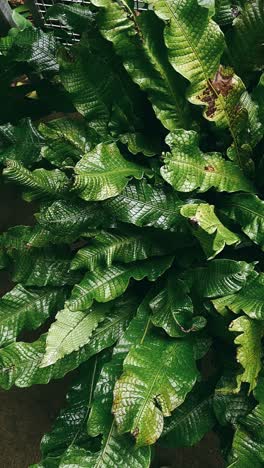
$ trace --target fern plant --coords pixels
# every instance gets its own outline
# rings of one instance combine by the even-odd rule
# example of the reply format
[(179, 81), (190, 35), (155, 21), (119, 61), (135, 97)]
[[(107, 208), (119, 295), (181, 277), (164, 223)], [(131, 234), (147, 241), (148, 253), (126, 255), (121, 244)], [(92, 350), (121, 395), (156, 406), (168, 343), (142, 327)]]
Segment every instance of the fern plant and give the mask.
[[(13, 102), (20, 99), (19, 113), (1, 114), (1, 158), (4, 180), (21, 186), (24, 200), (34, 203), (35, 221), (34, 226), (14, 226), (1, 235), (1, 267), (9, 271), (14, 287), (0, 300), (0, 385), (5, 389), (43, 384), (73, 373), (66, 405), (55, 422), (52, 431), (44, 436), (41, 443), (42, 460), (34, 468), (99, 467), (148, 468), (155, 455), (155, 447), (189, 447), (199, 442), (208, 431), (217, 431), (227, 466), (234, 468), (264, 467), (264, 384), (263, 361), (264, 311), (264, 203), (262, 197), (264, 91), (263, 84), (264, 0), (219, 0), (215, 3), (198, 0), (148, 0), (148, 11), (135, 12), (131, 0), (92, 0), (90, 7), (56, 4), (47, 15), (62, 23), (61, 41), (23, 21), (0, 41), (1, 81)], [(67, 44), (73, 33), (81, 35), (81, 41), (70, 48)], [(31, 330), (39, 337), (32, 342)], [(37, 112), (31, 101), (38, 102)]]

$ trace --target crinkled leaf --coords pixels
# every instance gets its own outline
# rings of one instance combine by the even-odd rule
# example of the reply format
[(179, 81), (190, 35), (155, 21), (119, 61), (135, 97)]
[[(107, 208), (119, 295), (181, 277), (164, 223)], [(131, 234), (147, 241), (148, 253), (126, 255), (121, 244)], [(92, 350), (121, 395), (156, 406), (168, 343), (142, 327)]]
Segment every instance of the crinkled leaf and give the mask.
[(73, 189), (77, 192), (79, 196), (85, 200), (104, 200), (116, 196), (124, 189), (128, 182), (130, 177), (134, 177), (138, 179), (142, 178), (144, 174), (144, 168), (137, 164), (128, 161), (123, 157), (115, 143), (105, 144), (101, 143), (92, 151), (84, 155), (74, 168), (76, 174)]
[(215, 389), (213, 401), (214, 412), (219, 423), (223, 426), (230, 424), (236, 426), (240, 419), (248, 414), (252, 409), (254, 405), (253, 398), (248, 395), (243, 387), (238, 391), (237, 388), (237, 382), (236, 378), (237, 374), (237, 369), (233, 367), (227, 368), (217, 384)]
[(7, 160), (7, 166), (2, 173), (10, 180), (18, 184), (25, 188), (24, 197), (25, 201), (30, 201), (41, 198), (41, 199), (50, 198), (58, 198), (63, 196), (69, 189), (70, 182), (66, 175), (61, 171), (57, 169), (53, 170), (37, 169), (32, 172), (25, 168), (18, 162), (14, 160)]
[(78, 350), (89, 342), (94, 331), (98, 326), (100, 322), (104, 320), (111, 309), (104, 304), (96, 304), (91, 309), (84, 312), (78, 311), (73, 312), (67, 309), (59, 311), (54, 322), (49, 329), (46, 342), (46, 352), (40, 367), (46, 367), (55, 363), (66, 355)]
[(41, 141), (42, 142), (41, 136), (29, 118), (27, 118), (22, 120), (15, 126), (7, 124), (0, 127), (0, 139), (3, 140), (3, 151), (1, 151), (1, 162), (5, 163), (7, 160), (12, 159), (16, 160), (22, 163), (26, 166), (30, 166), (40, 160)]
[(239, 291), (245, 284), (250, 274), (254, 268), (254, 264), (250, 264), (243, 261), (239, 261), (223, 259), (209, 261), (208, 266), (195, 268), (186, 273), (185, 276), (192, 287), (201, 297), (207, 297), (211, 298), (224, 296)]
[(236, 245), (240, 242), (240, 238), (223, 225), (215, 213), (213, 205), (203, 203), (201, 204), (186, 204), (181, 209), (181, 214), (189, 219), (190, 225), (192, 228), (192, 233), (199, 241), (208, 259), (212, 259), (224, 249), (225, 245)]
[(183, 221), (180, 215), (180, 209), (183, 203), (175, 192), (158, 187), (153, 187), (144, 180), (131, 182), (119, 196), (105, 202), (104, 206), (111, 215), (116, 217), (120, 221), (133, 224), (140, 227), (151, 226), (161, 229), (174, 229), (183, 227)]
[(25, 62), (29, 64), (37, 73), (50, 72), (58, 72), (58, 64), (56, 58), (56, 43), (54, 35), (50, 33), (44, 33), (41, 29), (27, 28), (13, 36), (8, 36), (0, 39), (0, 52), (12, 61)]
[(50, 289), (46, 288), (33, 290), (24, 288), (21, 284), (18, 284), (9, 292), (4, 295), (0, 300), (0, 345), (3, 346), (15, 341), (22, 330), (32, 330), (37, 328), (45, 322), (50, 315), (62, 306), (66, 297), (66, 292), (63, 288), (57, 289)]
[(205, 154), (198, 148), (198, 137), (197, 133), (190, 131), (179, 130), (175, 133), (172, 133), (167, 136), (166, 141), (171, 149), (171, 153), (166, 153), (165, 164), (161, 169), (161, 175), (175, 190), (183, 192), (190, 192), (196, 189), (200, 192), (204, 192), (213, 187), (218, 191), (225, 191), (229, 192), (240, 191), (253, 191), (253, 187), (249, 180), (245, 178), (240, 168), (232, 162), (224, 160), (220, 154), (216, 153), (211, 153)]
[(187, 394), (193, 387), (198, 376), (198, 372), (196, 368), (192, 341), (177, 339), (173, 341), (157, 336), (147, 335), (143, 342), (130, 350), (124, 362), (124, 372), (115, 385), (113, 411), (119, 432), (130, 432), (135, 437), (137, 446), (149, 445), (154, 443), (161, 435), (163, 428), (163, 416), (170, 416), (171, 412), (184, 401)]
[(78, 113), (76, 116), (71, 118), (59, 118), (46, 123), (41, 123), (38, 128), (41, 135), (45, 137), (45, 145), (42, 149), (42, 156), (56, 166), (60, 168), (74, 165), (82, 156), (85, 153), (91, 150), (98, 141), (98, 136), (92, 129), (88, 127), (87, 123), (79, 118)]
[(19, 250), (12, 253), (12, 255), (14, 262), (14, 270), (12, 278), (14, 282), (20, 282), (24, 285), (29, 286), (56, 286), (71, 285), (80, 279), (81, 275), (77, 272), (69, 271), (72, 256), (69, 250), (58, 247), (49, 247), (42, 249), (30, 249), (25, 251)]
[(137, 299), (128, 295), (121, 298), (112, 303), (113, 310), (98, 327), (93, 334), (89, 343), (80, 349), (66, 356), (52, 365), (45, 368), (39, 368), (45, 354), (45, 349), (46, 335), (42, 335), (38, 340), (32, 343), (19, 342), (10, 344), (0, 351), (0, 387), (8, 389), (14, 385), (21, 387), (28, 387), (35, 384), (43, 384), (47, 383), (52, 379), (57, 379), (61, 378), (66, 374), (76, 368), (82, 363), (86, 361), (92, 356), (113, 345), (123, 334), (135, 312), (138, 304)]
[(228, 197), (225, 201), (223, 209), (224, 213), (241, 226), (244, 233), (254, 242), (259, 245), (264, 251), (264, 202), (259, 198), (255, 195), (251, 194), (236, 194)]
[(73, 236), (77, 236), (89, 228), (90, 229), (100, 227), (106, 223), (109, 218), (97, 203), (86, 203), (81, 200), (75, 201), (59, 200), (43, 204), (39, 213), (35, 215), (39, 224), (44, 228), (53, 234), (59, 236), (63, 239), (63, 237), (68, 235)]
[(83, 268), (93, 271), (98, 267), (103, 266), (110, 267), (113, 262), (129, 263), (139, 260), (143, 260), (155, 256), (164, 255), (173, 251), (173, 246), (161, 244), (160, 239), (149, 234), (144, 235), (132, 231), (125, 233), (113, 230), (111, 231), (102, 231), (94, 235), (89, 244), (83, 248), (79, 249), (72, 261), (71, 266), (72, 270)]
[(165, 287), (161, 289), (159, 293), (152, 298), (149, 304), (153, 314), (152, 319), (153, 324), (158, 327), (162, 327), (171, 337), (176, 337), (183, 336), (187, 333), (201, 329), (206, 324), (206, 320), (203, 317), (199, 316), (194, 317), (193, 305), (190, 296), (188, 295), (189, 289), (185, 283), (177, 278), (177, 274), (170, 272), (166, 281)]
[(262, 273), (252, 272), (247, 279), (246, 283), (243, 286), (236, 294), (231, 294), (227, 296), (214, 300), (213, 303), (216, 309), (220, 312), (225, 308), (228, 307), (232, 312), (237, 313), (241, 311), (245, 312), (250, 318), (260, 320), (264, 320), (264, 274)]
[(234, 61), (238, 70), (245, 73), (246, 71), (257, 70), (262, 70), (264, 67), (264, 61), (263, 57), (264, 53), (264, 6), (262, 0), (255, 0), (251, 2), (244, 2), (243, 8), (240, 9), (240, 13), (234, 20), (232, 29), (227, 33), (228, 45)]
[(173, 259), (170, 255), (162, 258), (157, 257), (150, 259), (136, 262), (127, 265), (117, 264), (107, 268), (98, 268), (92, 272), (88, 272), (80, 283), (75, 285), (70, 298), (66, 303), (66, 307), (73, 311), (82, 310), (89, 308), (94, 300), (98, 302), (107, 302), (121, 295), (128, 287), (130, 279), (141, 280), (146, 277), (150, 281), (154, 281), (166, 271), (170, 267)]
[(209, 382), (198, 383), (189, 394), (188, 394), (184, 403), (174, 410), (170, 418), (166, 419), (160, 441), (162, 446), (175, 448), (176, 447), (188, 447), (197, 444), (207, 432), (211, 430), (215, 424), (215, 418), (213, 408), (212, 388)]
[(113, 43), (115, 49), (118, 55), (122, 57), (125, 68), (132, 78), (147, 94), (152, 104), (156, 114), (166, 128), (170, 130), (177, 128), (188, 128), (189, 121), (188, 108), (183, 97), (183, 93), (185, 88), (184, 84), (181, 80), (174, 72), (168, 60), (162, 37), (163, 31), (162, 25), (151, 11), (142, 12), (137, 16), (131, 7), (129, 0), (124, 0), (121, 4), (113, 0), (93, 0), (92, 4), (101, 8), (98, 15), (97, 20), (100, 30), (104, 37)]
[(264, 334), (264, 322), (253, 320), (245, 316), (241, 316), (233, 321), (228, 328), (233, 332), (237, 332), (240, 334), (234, 339), (234, 343), (238, 346), (237, 351), (237, 360), (242, 366), (244, 368), (243, 373), (237, 376), (237, 385), (238, 391), (243, 381), (249, 384), (249, 393), (256, 387), (258, 375), (261, 369), (262, 347), (261, 341)]
[(58, 456), (58, 464), (67, 448), (73, 444), (77, 445), (89, 444), (86, 428), (86, 423), (89, 412), (95, 386), (100, 370), (100, 364), (97, 357), (80, 367), (80, 373), (71, 386), (69, 391), (66, 396), (66, 407), (62, 410), (56, 419), (51, 431), (43, 436), (41, 443), (41, 452), (43, 459), (38, 466), (48, 466), (48, 460), (49, 458)]
[(264, 382), (263, 377), (260, 377), (254, 393), (255, 398), (259, 402), (252, 412), (242, 419), (241, 420), (236, 430), (233, 441), (231, 454), (229, 468), (247, 468), (253, 466), (256, 468), (262, 468), (264, 463), (264, 432), (263, 428), (264, 406)]

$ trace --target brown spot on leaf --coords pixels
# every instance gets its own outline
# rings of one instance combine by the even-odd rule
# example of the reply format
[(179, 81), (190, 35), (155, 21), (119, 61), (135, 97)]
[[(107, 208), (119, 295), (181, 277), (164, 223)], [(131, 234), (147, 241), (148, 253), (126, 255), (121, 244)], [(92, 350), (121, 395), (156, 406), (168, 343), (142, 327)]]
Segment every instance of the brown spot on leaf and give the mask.
[(139, 428), (137, 426), (132, 433), (132, 435), (136, 438), (138, 436), (139, 432)]
[(219, 95), (226, 97), (233, 88), (233, 73), (230, 72), (230, 69), (226, 70), (221, 64), (220, 66), (213, 79), (214, 80), (208, 80), (206, 89), (203, 91), (202, 95), (197, 97), (203, 102), (207, 104), (206, 116), (213, 117), (216, 111), (216, 101)]
[(215, 170), (213, 166), (209, 165), (207, 166), (205, 166), (204, 169), (205, 171), (210, 172), (215, 172)]

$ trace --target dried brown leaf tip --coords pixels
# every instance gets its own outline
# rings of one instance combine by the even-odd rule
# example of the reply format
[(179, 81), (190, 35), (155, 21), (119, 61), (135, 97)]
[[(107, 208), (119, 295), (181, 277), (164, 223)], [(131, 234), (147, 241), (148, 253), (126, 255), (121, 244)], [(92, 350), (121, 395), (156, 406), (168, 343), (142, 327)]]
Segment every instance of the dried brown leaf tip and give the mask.
[(220, 66), (213, 79), (214, 80), (208, 80), (206, 89), (204, 90), (202, 94), (199, 98), (201, 101), (206, 103), (208, 107), (205, 114), (209, 117), (213, 117), (215, 113), (216, 109), (216, 101), (219, 95), (226, 97), (232, 89), (234, 85), (233, 82), (233, 71), (229, 68), (225, 69), (221, 64)]

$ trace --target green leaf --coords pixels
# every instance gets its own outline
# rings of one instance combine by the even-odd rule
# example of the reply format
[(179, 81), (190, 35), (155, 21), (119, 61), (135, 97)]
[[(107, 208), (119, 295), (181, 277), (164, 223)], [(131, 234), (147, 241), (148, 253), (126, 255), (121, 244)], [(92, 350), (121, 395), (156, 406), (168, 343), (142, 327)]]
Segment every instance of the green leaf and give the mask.
[(243, 5), (243, 0), (216, 0), (215, 5), (216, 9), (214, 17), (214, 19), (220, 26), (224, 26), (231, 25), (233, 22), (235, 17), (239, 15), (241, 10), (241, 5)]
[(235, 313), (239, 313), (241, 311), (245, 312), (250, 318), (260, 320), (264, 320), (264, 274), (262, 273), (252, 272), (247, 279), (246, 283), (243, 286), (236, 294), (231, 294), (227, 296), (214, 300), (213, 303), (215, 307), (220, 313), (226, 307)]
[(214, 212), (215, 206), (203, 203), (201, 204), (186, 204), (181, 209), (181, 214), (185, 217), (189, 219), (193, 234), (199, 241), (208, 259), (212, 259), (222, 251), (226, 245), (236, 245), (240, 243), (240, 238), (224, 226)]
[(0, 346), (6, 345), (16, 340), (17, 336), (21, 333), (22, 330), (34, 330), (44, 323), (50, 315), (62, 306), (66, 297), (66, 292), (62, 289), (46, 289), (34, 290), (26, 289), (20, 284), (18, 284), (9, 292), (4, 295), (0, 300)]
[[(87, 363), (82, 365), (79, 370), (79, 374), (71, 386), (69, 391), (66, 396), (66, 408), (64, 408), (56, 419), (51, 431), (43, 436), (41, 443), (41, 452), (43, 459), (37, 466), (43, 466), (48, 467), (48, 462), (49, 458), (54, 458), (58, 455), (59, 461), (62, 457), (66, 449), (74, 444), (79, 445), (83, 444), (87, 445), (88, 439), (86, 428), (86, 423), (89, 412), (95, 386), (100, 370), (99, 358), (95, 358)], [(47, 465), (45, 463), (47, 460)]]
[(113, 230), (111, 231), (102, 231), (97, 234), (95, 234), (88, 246), (79, 249), (72, 261), (71, 266), (72, 270), (83, 268), (93, 271), (98, 267), (103, 266), (110, 267), (113, 262), (129, 263), (139, 260), (143, 260), (155, 256), (164, 255), (172, 251), (172, 246), (167, 246), (161, 245), (160, 241), (155, 237), (150, 235), (142, 235), (141, 233), (135, 232), (132, 230), (125, 233)]
[(92, 272), (88, 272), (80, 283), (75, 285), (70, 298), (66, 303), (66, 307), (73, 311), (89, 309), (94, 299), (98, 302), (107, 302), (121, 295), (128, 287), (130, 279), (132, 278), (138, 281), (146, 277), (150, 281), (154, 281), (166, 271), (171, 265), (174, 257), (161, 257), (163, 258), (156, 257), (152, 259), (140, 261), (127, 265), (117, 264), (107, 268), (99, 268)]
[(124, 362), (124, 372), (116, 384), (114, 394), (113, 412), (120, 433), (129, 432), (135, 437), (137, 446), (149, 445), (154, 443), (160, 436), (163, 428), (163, 418), (170, 415), (173, 410), (181, 404), (194, 385), (199, 374), (196, 368), (192, 342), (180, 339), (172, 341), (158, 336), (147, 336), (142, 343), (132, 348)]
[(198, 137), (197, 133), (192, 131), (178, 130), (177, 133), (172, 133), (167, 136), (166, 141), (171, 149), (171, 153), (166, 153), (165, 161), (165, 165), (161, 167), (161, 175), (175, 190), (183, 192), (190, 192), (196, 189), (200, 192), (204, 192), (213, 187), (218, 191), (225, 191), (229, 192), (240, 191), (253, 191), (253, 185), (246, 179), (241, 170), (237, 165), (229, 161), (224, 160), (220, 154), (216, 153), (211, 153), (205, 154), (198, 148)]
[(215, 418), (213, 410), (213, 406), (212, 389), (208, 381), (203, 383), (196, 384), (192, 391), (187, 396), (183, 404), (181, 405), (173, 412), (171, 417), (165, 420), (164, 428), (161, 436), (160, 443), (162, 446), (175, 448), (176, 447), (189, 447), (198, 443), (206, 433), (212, 429), (215, 424)]
[(110, 306), (103, 304), (96, 304), (91, 309), (84, 312), (78, 311), (73, 312), (67, 309), (59, 311), (54, 322), (49, 329), (46, 342), (46, 352), (40, 367), (46, 367), (55, 363), (66, 355), (78, 350), (89, 342), (95, 329), (98, 327), (99, 323), (103, 321), (111, 310), (111, 303)]
[(134, 279), (139, 281), (146, 277), (150, 281), (154, 281), (166, 271), (171, 265), (173, 261), (173, 257), (165, 256), (167, 257), (156, 257), (146, 260), (136, 262), (126, 265), (119, 264), (113, 265), (108, 268), (98, 268), (94, 271), (86, 273), (82, 281), (74, 286), (70, 299), (66, 303), (66, 307), (73, 311), (78, 310), (84, 310), (90, 307), (94, 300), (98, 302), (107, 302), (121, 295), (128, 287), (130, 279)]
[(237, 292), (245, 285), (250, 274), (254, 268), (254, 264), (250, 264), (243, 261), (239, 261), (224, 259), (211, 260), (206, 267), (198, 267), (193, 269), (184, 275), (194, 290), (202, 297), (214, 298)]
[(65, 236), (75, 236), (77, 237), (88, 229), (100, 227), (106, 223), (109, 217), (108, 218), (98, 203), (86, 203), (81, 200), (76, 201), (68, 200), (59, 200), (43, 204), (39, 213), (35, 215), (39, 224), (45, 229), (49, 231), (53, 234), (62, 238)]
[(140, 227), (152, 226), (161, 229), (176, 229), (183, 226), (183, 221), (180, 215), (180, 209), (183, 203), (175, 192), (161, 188), (152, 186), (144, 180), (129, 183), (123, 192), (118, 196), (105, 202), (104, 206), (111, 215), (116, 217), (120, 221), (133, 224)]
[(59, 118), (46, 123), (41, 123), (38, 128), (39, 132), (45, 137), (45, 145), (42, 149), (42, 156), (56, 166), (60, 168), (74, 165), (82, 156), (85, 153), (89, 152), (95, 145), (98, 141), (98, 136), (92, 129), (88, 127), (87, 123), (79, 118), (77, 113), (76, 117), (68, 118)]
[(7, 166), (2, 173), (10, 180), (18, 184), (23, 186), (26, 190), (23, 197), (26, 201), (30, 201), (41, 198), (58, 198), (64, 195), (68, 191), (70, 182), (66, 175), (61, 171), (57, 169), (53, 170), (37, 169), (31, 172), (20, 164), (20, 163), (14, 160), (7, 160)]
[[(83, 38), (80, 44), (69, 51), (64, 50), (59, 54), (60, 70), (60, 75), (62, 82), (78, 112), (83, 115), (91, 127), (100, 137), (102, 141), (109, 141), (109, 134), (118, 137), (137, 133), (145, 135), (145, 111), (144, 97), (130, 79), (119, 60), (114, 53), (110, 44), (104, 40), (94, 25), (89, 30), (88, 38)], [(153, 143), (150, 143), (151, 148), (146, 151), (153, 154)], [(74, 63), (74, 74), (72, 72)], [(104, 80), (107, 75), (107, 82)]]
[(44, 33), (41, 29), (27, 28), (22, 31), (20, 31), (14, 36), (8, 36), (0, 39), (0, 52), (11, 60), (19, 62), (24, 62), (30, 65), (37, 73), (51, 73), (58, 72), (58, 64), (56, 58), (56, 43), (54, 35), (49, 33)]
[(152, 298), (149, 304), (153, 314), (151, 321), (156, 327), (162, 327), (170, 337), (178, 337), (183, 336), (190, 332), (199, 330), (205, 326), (206, 320), (200, 316), (193, 317), (194, 314), (192, 301), (189, 295), (189, 288), (183, 281), (178, 279), (176, 273), (170, 272), (166, 281), (165, 287), (161, 289), (159, 293)]
[(49, 7), (47, 12), (45, 16), (46, 19), (55, 19), (59, 21), (65, 27), (75, 32), (79, 33), (83, 32), (89, 28), (91, 23), (95, 19), (91, 9), (87, 6), (72, 3), (74, 4), (53, 4), (53, 6)]
[(201, 96), (202, 92), (207, 88), (209, 80), (212, 80), (218, 69), (222, 53), (224, 49), (224, 37), (218, 25), (211, 20), (208, 9), (199, 6), (197, 0), (187, 0), (181, 1), (177, 0), (172, 3), (167, 0), (150, 0), (149, 4), (153, 6), (155, 13), (165, 22), (164, 37), (168, 52), (169, 59), (174, 69), (190, 81), (191, 85), (188, 91), (187, 97), (193, 104), (205, 104)]
[(52, 365), (45, 368), (39, 368), (45, 354), (45, 349), (46, 335), (42, 335), (38, 340), (32, 343), (22, 343), (24, 342), (13, 343), (0, 350), (0, 386), (5, 389), (8, 389), (14, 385), (21, 387), (28, 387), (35, 384), (46, 384), (52, 379), (59, 379), (102, 350), (111, 346), (122, 336), (136, 310), (138, 303), (137, 299), (130, 295), (126, 295), (112, 303), (113, 310), (99, 326), (94, 332), (89, 343), (80, 349), (66, 356)]
[(77, 191), (78, 195), (85, 200), (104, 200), (116, 196), (123, 190), (132, 176), (138, 179), (142, 178), (145, 172), (144, 168), (134, 163), (127, 161), (121, 154), (116, 144), (114, 143), (105, 144), (101, 143), (93, 150), (85, 155), (75, 167), (75, 173), (76, 173), (73, 190)]
[(27, 286), (56, 286), (71, 285), (80, 279), (81, 275), (77, 272), (69, 271), (72, 256), (70, 250), (62, 248), (58, 246), (59, 247), (49, 247), (42, 249), (29, 249), (25, 251), (21, 250), (15, 251), (12, 255), (14, 263), (14, 270), (12, 278), (14, 282), (20, 282)]
[(204, 117), (215, 122), (219, 127), (228, 127), (234, 142), (232, 149), (232, 157), (242, 169), (246, 169), (249, 154), (244, 154), (243, 143), (241, 139), (241, 129), (240, 114), (244, 115), (243, 124), (247, 122), (247, 113), (240, 107), (240, 98), (246, 88), (240, 78), (236, 76), (231, 68), (220, 65), (220, 58), (225, 48), (224, 36), (219, 27), (210, 17), (211, 13), (208, 9), (199, 6), (197, 0), (176, 0), (172, 3), (167, 0), (150, 0), (149, 2), (158, 16), (165, 22), (164, 35), (165, 42), (168, 49), (169, 59), (174, 69), (190, 81), (190, 86), (187, 92), (187, 97), (192, 104), (205, 105)]
[(264, 251), (264, 202), (259, 198), (255, 195), (251, 194), (236, 194), (229, 197), (226, 200), (222, 209), (223, 209), (224, 213), (241, 226), (244, 233), (254, 242), (259, 245)]
[(243, 418), (237, 428), (233, 439), (232, 452), (230, 461), (229, 468), (247, 468), (252, 465), (256, 468), (262, 468), (264, 463), (264, 433), (263, 428), (264, 406), (264, 382), (263, 377), (260, 377), (256, 388), (254, 392), (254, 396), (259, 403), (250, 414)]
[(87, 452), (85, 449), (73, 447), (69, 448), (60, 464), (60, 468), (69, 468), (75, 465), (81, 468), (109, 468), (113, 466), (113, 456), (114, 458), (114, 463), (120, 464), (125, 463), (123, 466), (130, 466), (134, 468), (148, 468), (150, 464), (150, 456), (146, 447), (140, 450), (136, 450), (128, 438), (117, 437), (114, 428), (108, 435), (109, 439), (105, 448), (103, 447), (100, 453)]
[(184, 95), (185, 83), (174, 72), (168, 60), (165, 46), (163, 40), (163, 29), (162, 24), (151, 11), (141, 12), (138, 17), (131, 7), (129, 0), (125, 0), (120, 4), (113, 0), (93, 0), (92, 4), (101, 8), (96, 19), (101, 32), (105, 38), (112, 42), (116, 51), (122, 58), (124, 65), (134, 82), (140, 86), (142, 90), (146, 92), (153, 106), (156, 115), (167, 129), (172, 130), (183, 127), (188, 129), (189, 117), (188, 108), (184, 99)]
[(262, 367), (261, 363), (262, 353), (262, 346), (261, 341), (264, 334), (264, 322), (256, 321), (244, 316), (241, 316), (233, 321), (229, 326), (229, 330), (233, 332), (238, 332), (239, 334), (234, 340), (234, 344), (238, 345), (237, 354), (237, 361), (241, 364), (244, 369), (243, 373), (237, 376), (237, 389), (239, 390), (242, 383), (244, 382), (249, 383), (249, 393), (256, 387), (258, 375)]
[(0, 126), (0, 137), (3, 141), (4, 148), (1, 152), (1, 162), (6, 163), (7, 160), (12, 159), (16, 160), (22, 163), (26, 166), (30, 166), (40, 160), (40, 154), (42, 139), (40, 134), (34, 126), (30, 118), (22, 119), (16, 126), (9, 124)]
[(116, 426), (111, 413), (111, 409), (113, 401), (113, 391), (116, 380), (122, 374), (123, 360), (132, 345), (140, 342), (147, 330), (149, 325), (149, 308), (144, 306), (148, 301), (145, 299), (139, 308), (137, 315), (132, 320), (128, 328), (115, 347), (113, 352), (113, 356), (110, 362), (104, 365), (95, 389), (93, 402), (88, 421), (88, 433), (93, 437), (103, 434), (100, 451), (93, 454), (89, 454), (89, 459), (87, 456), (87, 465), (92, 467), (97, 466), (102, 466), (106, 467), (111, 466), (111, 459), (121, 466), (141, 466), (148, 467), (150, 463), (150, 450), (147, 446), (136, 450), (132, 440), (128, 435), (121, 435), (117, 433)]
[(240, 419), (248, 414), (254, 406), (253, 398), (246, 394), (245, 388), (243, 386), (238, 392), (237, 387), (237, 382), (236, 378), (237, 374), (237, 368), (231, 367), (226, 369), (216, 386), (213, 401), (214, 411), (217, 419), (221, 426), (232, 424), (232, 426), (236, 426)]
[(264, 66), (264, 61), (263, 57), (264, 49), (264, 9), (262, 0), (255, 0), (252, 2), (244, 2), (243, 8), (241, 8), (240, 13), (234, 20), (232, 29), (227, 34), (228, 45), (233, 59), (238, 70), (243, 73), (254, 70), (263, 70)]

